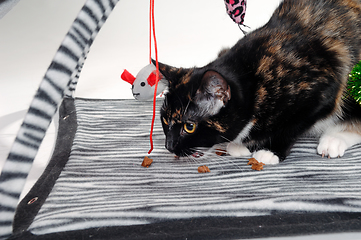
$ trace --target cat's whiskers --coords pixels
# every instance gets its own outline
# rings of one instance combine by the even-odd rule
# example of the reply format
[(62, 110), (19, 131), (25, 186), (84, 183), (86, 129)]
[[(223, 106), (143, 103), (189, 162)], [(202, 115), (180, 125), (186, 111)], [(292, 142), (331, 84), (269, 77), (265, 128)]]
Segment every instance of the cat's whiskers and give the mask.
[(227, 138), (226, 137), (221, 135), (221, 139), (222, 137), (225, 141), (226, 139), (226, 142), (231, 143), (229, 142), (233, 142)]
[[(213, 164), (217, 166), (218, 171), (226, 172), (228, 171), (232, 171), (233, 168), (226, 168), (227, 163), (233, 165), (237, 171), (241, 171), (245, 170), (241, 167), (242, 165), (240, 164), (244, 164), (241, 158), (239, 158), (239, 162), (234, 161), (235, 159), (231, 157), (223, 156), (216, 154), (217, 150), (217, 147), (205, 148), (197, 147), (195, 148), (188, 149), (194, 152), (194, 153), (190, 154), (186, 152), (181, 153), (185, 156), (181, 159), (187, 162), (187, 164), (199, 166), (206, 165), (209, 167)], [(196, 153), (200, 156), (198, 157), (197, 157), (193, 154)]]
[(212, 164), (212, 163), (216, 164), (223, 173), (225, 171), (224, 167), (225, 166), (221, 163), (224, 162), (225, 158), (223, 158), (223, 157), (216, 154), (214, 154), (216, 153), (212, 151), (208, 151), (204, 154), (203, 158), (204, 157), (206, 158), (208, 162)]
[[(240, 163), (238, 162), (233, 161), (232, 158), (227, 158), (228, 163), (229, 162), (237, 168), (237, 169), (242, 170), (244, 170), (240, 167)], [(240, 160), (241, 160), (241, 158), (237, 158)]]
[(175, 94), (179, 100), (180, 104), (181, 104), (181, 108), (185, 107), (184, 106), (181, 98), (176, 92)]
[[(224, 167), (222, 166), (221, 161), (218, 161), (215, 159), (214, 158), (219, 156), (215, 154), (211, 154), (211, 152), (207, 151), (210, 149), (203, 148), (205, 149), (201, 148), (197, 147), (198, 148), (192, 149), (201, 155), (200, 157), (196, 157), (192, 154), (190, 157), (197, 165), (198, 167), (201, 166), (205, 165), (211, 168), (211, 172), (212, 171), (212, 167), (209, 165), (214, 163), (219, 166), (215, 168), (217, 168), (223, 172), (224, 171)], [(215, 171), (214, 168), (213, 171)]]
[[(183, 152), (185, 156), (184, 158), (185, 158), (188, 163), (192, 164), (196, 163), (194, 164), (200, 164), (199, 158), (193, 156), (193, 154), (190, 154)], [(195, 149), (189, 149), (192, 151), (194, 150), (194, 151), (198, 152), (200, 152), (195, 150)]]
[(191, 100), (189, 100), (186, 107), (183, 112), (183, 117), (185, 115), (187, 111), (190, 104)]
[[(219, 167), (222, 171), (226, 171), (225, 166), (223, 163), (230, 163), (237, 168), (237, 169), (242, 171), (243, 170), (240, 166), (240, 164), (238, 164), (234, 161), (233, 161), (231, 157), (221, 156), (217, 154), (216, 155), (217, 149), (217, 144), (215, 147), (209, 148), (198, 148), (197, 147), (198, 153), (201, 149), (203, 156), (199, 158), (200, 160), (205, 159), (210, 163), (214, 163), (219, 166)], [(202, 161), (202, 162), (204, 166), (204, 161)]]

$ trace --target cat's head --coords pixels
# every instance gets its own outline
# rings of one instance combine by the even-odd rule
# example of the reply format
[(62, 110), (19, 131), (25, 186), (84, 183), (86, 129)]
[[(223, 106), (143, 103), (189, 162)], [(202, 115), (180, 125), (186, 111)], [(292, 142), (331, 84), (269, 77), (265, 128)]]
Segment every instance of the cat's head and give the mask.
[(188, 156), (195, 152), (197, 147), (210, 147), (218, 143), (225, 141), (224, 135), (228, 130), (228, 124), (225, 119), (227, 116), (227, 107), (232, 98), (231, 87), (223, 76), (217, 71), (205, 68), (191, 68), (187, 69), (181, 68), (176, 68), (163, 64), (159, 63), (160, 71), (169, 82), (169, 88), (164, 101), (161, 111), (161, 120), (166, 139), (165, 147), (171, 152), (179, 156)]

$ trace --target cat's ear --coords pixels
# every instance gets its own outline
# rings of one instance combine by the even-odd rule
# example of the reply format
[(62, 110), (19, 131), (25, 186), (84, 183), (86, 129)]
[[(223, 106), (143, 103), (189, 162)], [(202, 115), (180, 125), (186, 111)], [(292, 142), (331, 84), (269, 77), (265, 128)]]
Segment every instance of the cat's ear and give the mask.
[[(181, 81), (183, 77), (189, 73), (190, 69), (182, 68), (178, 68), (170, 66), (169, 65), (158, 62), (159, 66), (159, 70), (160, 72), (169, 83), (169, 87), (171, 88), (175, 86)], [(152, 62), (156, 67), (156, 61), (153, 59), (152, 58)]]
[(221, 109), (221, 108), (225, 107), (228, 102), (231, 98), (231, 91), (230, 87), (225, 79), (218, 73), (214, 71), (207, 71), (202, 78), (200, 86), (196, 93), (195, 100), (198, 106), (204, 111), (209, 113), (209, 115), (214, 115), (218, 113)]

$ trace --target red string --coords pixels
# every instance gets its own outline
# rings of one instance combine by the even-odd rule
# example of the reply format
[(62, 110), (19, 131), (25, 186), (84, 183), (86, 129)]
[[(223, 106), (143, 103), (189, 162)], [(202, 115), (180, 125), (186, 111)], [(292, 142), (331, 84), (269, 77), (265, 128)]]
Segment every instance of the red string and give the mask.
[(157, 43), (155, 31), (155, 27), (154, 10), (154, 0), (150, 0), (150, 60), (151, 62), (151, 42), (152, 38), (151, 36), (152, 32), (151, 30), (153, 30), (153, 35), (155, 52), (156, 68), (156, 82), (154, 91), (153, 104), (153, 114), (151, 126), (150, 137), (150, 141), (151, 147), (148, 153), (149, 155), (153, 150), (153, 134), (154, 126), (156, 111), (156, 96), (159, 79), (159, 73), (158, 54)]

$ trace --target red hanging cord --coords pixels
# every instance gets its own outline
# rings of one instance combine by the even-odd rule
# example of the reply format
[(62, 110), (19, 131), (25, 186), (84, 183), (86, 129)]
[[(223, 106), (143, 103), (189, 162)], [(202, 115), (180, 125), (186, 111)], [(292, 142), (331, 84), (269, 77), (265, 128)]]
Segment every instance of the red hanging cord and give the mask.
[(153, 104), (153, 114), (151, 126), (150, 137), (150, 141), (151, 147), (148, 153), (149, 155), (153, 150), (153, 134), (154, 126), (156, 111), (156, 96), (159, 79), (159, 73), (158, 54), (157, 43), (155, 31), (155, 27), (154, 10), (154, 0), (150, 0), (150, 39), (149, 37), (150, 43), (150, 63), (151, 61), (151, 53), (152, 29), (153, 31), (153, 35), (155, 52), (156, 68), (156, 82), (154, 91)]

